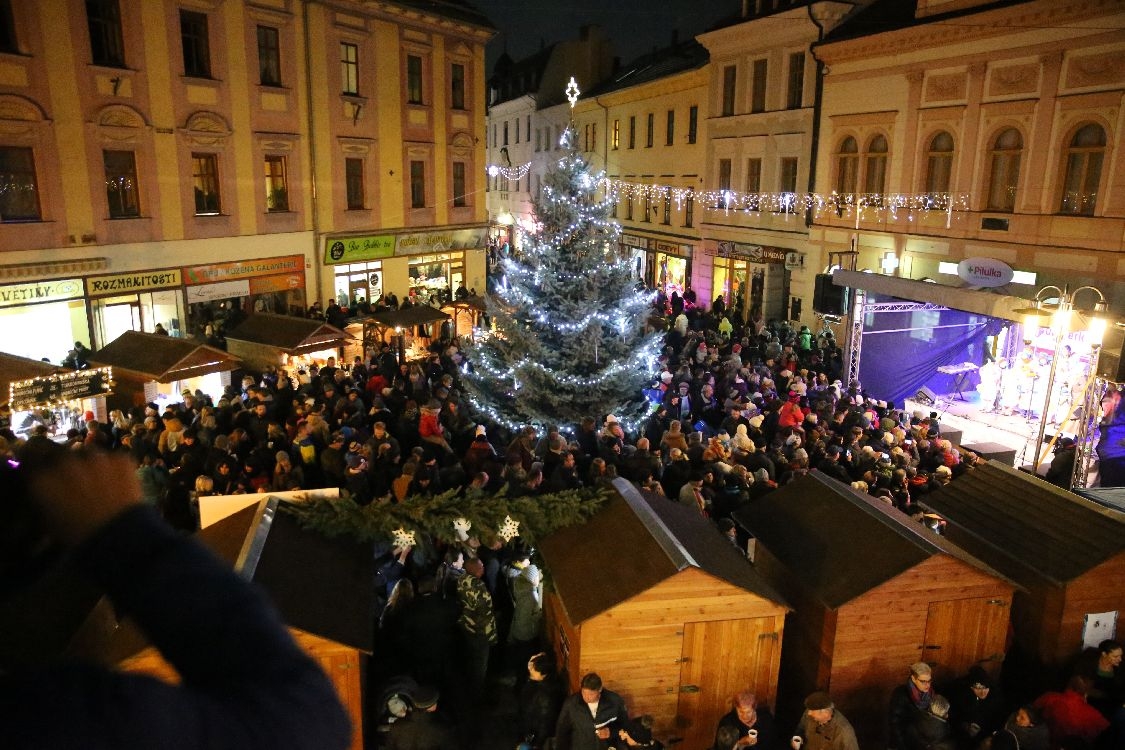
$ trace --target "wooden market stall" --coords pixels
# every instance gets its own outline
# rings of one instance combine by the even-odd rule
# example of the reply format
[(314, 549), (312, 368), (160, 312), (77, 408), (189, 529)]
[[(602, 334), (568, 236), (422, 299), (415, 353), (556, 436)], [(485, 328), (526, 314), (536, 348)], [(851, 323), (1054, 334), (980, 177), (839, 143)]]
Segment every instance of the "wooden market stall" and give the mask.
[(860, 734), (860, 746), (875, 745), (885, 731), (888, 700), (892, 689), (906, 680), (910, 664), (923, 660), (933, 666), (936, 685), (962, 675), (977, 663), (996, 674), (1003, 657), (1014, 584), (960, 548), (886, 504), (815, 471), (735, 511), (734, 518), (756, 538), (754, 567), (796, 607), (786, 622), (779, 691), (779, 718), (796, 722), (803, 697), (816, 690), (827, 690)]
[(448, 311), (452, 318), (454, 332), (456, 336), (475, 336), (475, 330), (479, 327), (481, 320), (487, 309), (485, 298), (479, 295), (474, 295), (455, 300), (441, 307), (444, 311)]
[(625, 479), (614, 480), (615, 497), (587, 523), (560, 530), (542, 541), (540, 549), (547, 571), (550, 589), (545, 602), (547, 632), (574, 691), (585, 672), (598, 672), (609, 687), (623, 696), (632, 714), (652, 714), (660, 737), (682, 736), (683, 747), (700, 748), (711, 744), (718, 718), (727, 711), (733, 694), (749, 688), (771, 706), (775, 697), (782, 631), (787, 607), (779, 595), (712, 524), (693, 510), (659, 496), (645, 498)]
[[(369, 545), (335, 539), (301, 528), (293, 517), (278, 510), (278, 498), (267, 498), (199, 532), (199, 538), (245, 577), (263, 589), (280, 612), (296, 642), (319, 663), (335, 685), (353, 723), (352, 750), (362, 750), (364, 721), (361, 653), (371, 654), (373, 646), (373, 599), (374, 562)], [(123, 669), (141, 672), (174, 682), (177, 673), (127, 620), (116, 624), (108, 652)]]
[(258, 313), (249, 316), (225, 335), (228, 353), (240, 358), (248, 369), (261, 372), (270, 366), (291, 368), (291, 372), (314, 362), (321, 366), (328, 356), (340, 357), (342, 347), (353, 338), (350, 334), (321, 320), (265, 313)]
[(34, 426), (41, 424), (47, 426), (49, 434), (65, 435), (69, 428), (83, 429), (85, 412), (91, 412), (104, 423), (107, 415), (106, 400), (109, 395), (113, 376), (111, 368), (92, 368), (75, 371), (46, 362), (0, 352), (0, 401), (6, 402), (11, 410), (11, 427), (17, 435), (26, 436)]
[[(452, 318), (450, 314), (429, 305), (416, 305), (394, 310), (385, 310), (376, 312), (361, 321), (362, 330), (363, 356), (366, 360), (369, 351), (376, 350), (384, 343), (395, 343), (394, 339), (399, 336), (413, 337), (413, 332), (417, 327), (439, 325)], [(406, 358), (403, 346), (398, 354), (403, 362)]]
[[(922, 505), (948, 519), (946, 536), (1016, 581), (1026, 590), (1016, 594), (1012, 616), (1015, 641), (1020, 654), (1030, 658), (1032, 671), (1064, 669), (1081, 650), (1088, 616), (1125, 611), (1125, 514), (1066, 491), (1029, 474), (992, 460), (975, 468), (940, 490), (925, 496)], [(1119, 619), (1118, 638), (1122, 632)]]
[(91, 356), (91, 366), (112, 366), (117, 385), (115, 389), (117, 396), (110, 405), (127, 410), (134, 406), (164, 399), (179, 401), (182, 389), (203, 390), (217, 402), (230, 379), (229, 372), (242, 366), (241, 360), (236, 356), (194, 340), (132, 331), (127, 331)]

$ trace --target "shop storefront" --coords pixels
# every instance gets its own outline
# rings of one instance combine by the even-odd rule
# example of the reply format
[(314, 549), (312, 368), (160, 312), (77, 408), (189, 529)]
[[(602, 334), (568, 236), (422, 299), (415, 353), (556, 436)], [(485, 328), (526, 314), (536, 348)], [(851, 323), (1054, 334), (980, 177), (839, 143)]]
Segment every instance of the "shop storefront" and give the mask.
[(182, 275), (179, 269), (164, 269), (88, 277), (85, 281), (87, 297), (90, 301), (90, 312), (94, 330), (94, 348), (99, 348), (126, 331), (153, 332), (158, 323), (172, 336), (184, 336), (185, 307), (182, 292)]
[(468, 288), (483, 284), (485, 265), (485, 244), (489, 235), (486, 227), (438, 231), (328, 238), (325, 245), (324, 263), (333, 270), (333, 296), (343, 307), (364, 300), (376, 302), (384, 295), (393, 293), (400, 302), (411, 295), (421, 304), (443, 304), (452, 300), (455, 291), (462, 283)]
[(236, 326), (247, 315), (255, 312), (300, 315), (306, 310), (305, 281), (305, 260), (302, 254), (189, 267), (181, 269), (188, 308), (188, 325), (184, 333), (203, 335), (206, 325), (211, 323), (217, 332)]
[(687, 288), (691, 277), (691, 256), (692, 246), (653, 240), (649, 258), (652, 275), (647, 281), (649, 286), (656, 289), (662, 289), (669, 298), (675, 293), (682, 296)]
[(725, 241), (719, 241), (713, 258), (711, 300), (722, 294), (730, 309), (741, 309), (743, 320), (754, 317), (759, 310), (764, 320), (786, 320), (790, 318), (789, 302), (790, 286), (790, 273), (786, 265), (787, 256), (795, 251), (791, 249)]
[(0, 285), (0, 351), (37, 360), (45, 358), (53, 362), (61, 362), (77, 340), (87, 346), (90, 339), (90, 327), (84, 296), (83, 284), (81, 278), (71, 278)]

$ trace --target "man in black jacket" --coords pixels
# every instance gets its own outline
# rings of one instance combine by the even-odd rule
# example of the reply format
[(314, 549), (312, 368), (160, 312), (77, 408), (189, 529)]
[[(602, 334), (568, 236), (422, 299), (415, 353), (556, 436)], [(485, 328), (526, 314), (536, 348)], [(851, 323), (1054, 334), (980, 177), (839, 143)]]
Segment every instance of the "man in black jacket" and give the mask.
[(579, 692), (568, 697), (563, 705), (556, 728), (555, 737), (557, 750), (605, 750), (618, 735), (618, 731), (629, 719), (624, 701), (618, 694), (604, 688), (601, 678), (595, 673), (589, 673), (582, 678)]

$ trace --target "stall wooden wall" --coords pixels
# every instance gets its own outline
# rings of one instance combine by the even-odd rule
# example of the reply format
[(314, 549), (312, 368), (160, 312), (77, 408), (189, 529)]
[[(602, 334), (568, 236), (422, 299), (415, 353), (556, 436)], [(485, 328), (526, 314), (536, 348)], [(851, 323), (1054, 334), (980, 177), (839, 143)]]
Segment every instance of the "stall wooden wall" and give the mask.
[(773, 705), (776, 693), (785, 610), (778, 605), (727, 583), (695, 568), (689, 568), (572, 629), (564, 622), (552, 629), (552, 637), (558, 640), (560, 632), (569, 634), (571, 659), (570, 684), (575, 691), (583, 674), (598, 672), (609, 688), (623, 695), (632, 714), (652, 714), (659, 737), (683, 737), (683, 747), (704, 747), (710, 745), (718, 718), (729, 710), (731, 695), (742, 690), (753, 689), (763, 703)]
[(1125, 628), (1125, 553), (1121, 553), (1098, 565), (1072, 581), (1066, 586), (1057, 634), (1048, 663), (1059, 664), (1067, 663), (1080, 653), (1082, 643), (1082, 633), (1086, 614), (1118, 611), (1118, 638)]

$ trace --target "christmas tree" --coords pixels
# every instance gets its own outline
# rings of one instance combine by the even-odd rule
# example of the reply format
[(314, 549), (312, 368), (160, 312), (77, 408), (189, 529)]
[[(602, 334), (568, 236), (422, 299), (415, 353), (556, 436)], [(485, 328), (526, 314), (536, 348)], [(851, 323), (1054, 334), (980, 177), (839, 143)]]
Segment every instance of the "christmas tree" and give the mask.
[(525, 237), (522, 249), (504, 261), (503, 271), (506, 281), (486, 302), (495, 327), (466, 349), (472, 370), (464, 377), (466, 394), (481, 413), (512, 430), (523, 425), (556, 424), (569, 431), (587, 416), (598, 419), (612, 413), (627, 427), (647, 414), (648, 403), (640, 391), (651, 382), (662, 339), (659, 333), (646, 332), (645, 323), (652, 296), (636, 286), (631, 259), (619, 250), (620, 227), (612, 218), (613, 200), (599, 191), (603, 175), (595, 176), (575, 148), (570, 127), (562, 135), (563, 154), (544, 176), (540, 197), (534, 203), (536, 231)]

